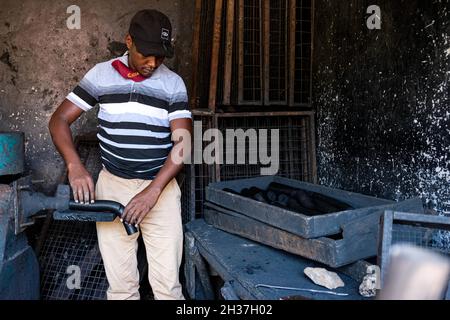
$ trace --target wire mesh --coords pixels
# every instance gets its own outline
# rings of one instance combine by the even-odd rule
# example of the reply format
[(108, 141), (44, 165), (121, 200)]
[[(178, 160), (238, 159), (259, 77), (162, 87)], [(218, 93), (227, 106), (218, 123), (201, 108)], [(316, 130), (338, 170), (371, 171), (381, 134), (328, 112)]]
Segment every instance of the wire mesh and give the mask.
[(414, 225), (395, 224), (394, 222), (392, 230), (392, 244), (405, 243), (417, 246), (423, 248), (432, 250), (446, 255), (450, 255), (450, 243), (446, 243), (444, 239), (449, 238), (450, 232), (446, 230), (437, 228), (423, 227), (418, 223)]
[[(261, 130), (267, 130), (267, 140), (268, 144), (267, 149), (269, 153), (272, 147), (271, 130), (279, 130), (279, 170), (277, 175), (289, 178), (307, 181), (311, 181), (312, 177), (309, 168), (310, 164), (309, 159), (310, 152), (308, 147), (310, 142), (306, 133), (308, 129), (304, 116), (273, 116), (247, 117), (219, 117), (219, 129), (223, 132), (224, 140), (223, 146), (233, 145), (233, 149), (233, 155), (224, 152), (224, 164), (220, 165), (220, 180), (226, 180), (253, 177), (261, 175), (261, 169), (268, 166), (259, 163), (254, 163), (254, 159), (259, 159), (258, 139), (261, 138), (260, 134)], [(226, 129), (241, 129), (246, 132), (251, 133), (250, 129), (254, 133), (252, 138), (247, 138), (245, 146), (243, 150), (238, 150), (238, 144), (238, 140), (230, 141), (226, 133)], [(237, 163), (237, 154), (234, 150), (240, 152), (244, 152), (245, 163), (241, 164)], [(227, 159), (233, 156), (232, 164), (227, 164)]]
[(226, 39), (227, 15), (228, 1), (223, 1), (222, 15), (221, 20), (220, 46), (218, 61), (219, 61), (218, 66), (217, 75), (218, 73), (217, 82), (217, 102), (220, 103), (224, 100), (224, 85), (225, 63), (225, 55)]
[[(62, 221), (53, 221), (46, 238), (39, 259), (41, 271), (41, 295), (43, 300), (103, 300), (108, 286), (107, 280), (97, 243), (97, 239), (94, 224), (68, 222)], [(70, 281), (69, 276), (75, 271), (68, 268), (71, 266), (78, 266), (80, 269), (81, 281), (79, 289), (69, 289), (68, 284)]]
[[(182, 208), (184, 221), (187, 222), (195, 218), (196, 214), (203, 214), (203, 207), (204, 193), (207, 185), (210, 183), (215, 181), (215, 170), (213, 165), (210, 165), (203, 163), (194, 163), (185, 165), (184, 171), (185, 175), (185, 178), (182, 185)], [(202, 133), (213, 127), (213, 116), (202, 116), (194, 115), (193, 119), (196, 125), (200, 124)], [(194, 134), (194, 138), (193, 153), (200, 152), (200, 155), (209, 142), (203, 141), (202, 134), (200, 135)]]
[(287, 66), (288, 56), (287, 52), (288, 36), (287, 14), (288, 14), (287, 7), (288, 1), (284, 0), (269, 0), (270, 10), (270, 17), (269, 22), (270, 26), (269, 51), (269, 60), (268, 64), (269, 72), (269, 84), (268, 89), (269, 101), (265, 103), (286, 104), (287, 100), (287, 82), (288, 78), (287, 71), (288, 70)]
[(199, 47), (198, 56), (198, 79), (194, 80), (198, 82), (197, 88), (197, 92), (192, 92), (196, 97), (196, 106), (208, 106), (209, 89), (211, 70), (212, 35), (214, 27), (214, 21), (215, 1), (207, 0), (202, 0), (201, 4), (200, 21)]
[[(39, 259), (41, 274), (41, 295), (43, 300), (105, 300), (105, 294), (108, 284), (97, 242), (97, 238), (95, 224), (69, 221), (51, 221), (48, 230), (43, 242), (42, 248), (39, 253)], [(98, 143), (95, 136), (77, 140), (77, 151), (87, 170), (92, 174), (95, 182), (102, 167)], [(67, 281), (74, 270), (67, 269), (71, 266), (79, 266), (81, 278), (80, 289), (69, 289)], [(64, 181), (67, 183), (67, 176)]]
[(294, 103), (299, 104), (307, 103), (308, 105), (311, 101), (311, 57), (312, 35), (312, 0), (296, 0), (296, 19), (295, 42), (295, 68), (294, 66), (295, 74), (294, 87), (290, 89), (294, 91)]
[[(182, 194), (184, 215), (193, 218), (203, 215), (203, 208), (205, 197), (205, 190), (209, 183), (219, 180), (228, 180), (261, 176), (261, 168), (269, 166), (260, 162), (258, 144), (250, 143), (250, 139), (246, 139), (244, 148), (239, 148), (237, 138), (233, 142), (233, 149), (243, 151), (245, 160), (243, 164), (237, 163), (237, 152), (233, 153), (233, 163), (227, 163), (227, 156), (231, 162), (230, 150), (224, 149), (230, 141), (231, 135), (227, 139), (227, 129), (235, 130), (240, 129), (247, 133), (255, 132), (258, 140), (261, 136), (259, 134), (261, 129), (267, 129), (267, 156), (271, 156), (270, 151), (272, 146), (271, 131), (275, 129), (279, 130), (279, 170), (277, 175), (289, 178), (312, 182), (314, 177), (312, 169), (313, 163), (310, 136), (310, 116), (298, 115), (275, 115), (234, 114), (230, 116), (226, 114), (218, 114), (214, 116), (194, 116), (195, 121), (201, 121), (202, 132), (217, 126), (223, 137), (223, 147), (220, 151), (224, 163), (219, 165), (200, 163), (185, 166), (186, 177), (183, 183)], [(194, 134), (195, 143), (193, 148), (201, 148), (200, 153), (212, 142), (202, 140), (202, 135)], [(249, 159), (258, 159), (257, 163), (251, 164)], [(217, 117), (217, 123), (214, 122)]]
[(240, 49), (242, 57), (242, 72), (242, 82), (240, 90), (242, 91), (239, 103), (242, 104), (246, 102), (249, 102), (262, 104), (262, 45), (262, 25), (261, 2), (260, 0), (241, 0), (240, 5), (240, 20), (242, 24), (239, 29)]

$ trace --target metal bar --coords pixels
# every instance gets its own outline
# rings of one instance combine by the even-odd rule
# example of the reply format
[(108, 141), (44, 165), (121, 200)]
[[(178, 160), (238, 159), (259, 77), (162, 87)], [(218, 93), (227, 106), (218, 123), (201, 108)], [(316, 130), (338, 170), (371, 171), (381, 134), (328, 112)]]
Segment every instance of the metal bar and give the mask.
[(387, 209), (381, 217), (380, 227), (379, 234), (380, 232), (379, 240), (379, 244), (380, 242), (378, 257), (378, 264), (381, 270), (380, 280), (382, 286), (384, 280), (386, 269), (387, 271), (388, 263), (389, 252), (392, 242), (392, 238), (393, 216), (393, 211)]
[(285, 55), (284, 64), (284, 97), (283, 104), (289, 105), (289, 93), (288, 88), (290, 81), (289, 83), (290, 57), (289, 53), (290, 51), (290, 45), (289, 41), (290, 25), (291, 23), (289, 19), (289, 1), (287, 1), (285, 5), (285, 11), (284, 29), (285, 33), (284, 50)]
[(317, 172), (316, 151), (316, 144), (315, 133), (316, 135), (315, 126), (315, 121), (314, 112), (309, 118), (310, 137), (309, 142), (310, 140), (310, 144), (309, 151), (310, 149), (309, 157), (309, 161), (311, 170), (311, 180), (313, 183), (317, 183), (318, 179), (317, 178)]
[[(294, 156), (293, 151), (294, 147), (292, 139), (287, 139), (288, 144), (289, 162), (289, 178), (294, 178), (293, 175), (295, 169), (294, 169), (296, 165), (300, 165), (298, 163), (294, 163), (293, 158), (294, 160)], [(293, 137), (292, 120), (290, 116), (288, 119), (288, 137)], [(305, 149), (303, 148), (305, 147), (301, 146), (301, 150)], [(302, 167), (304, 167), (303, 164)]]
[(445, 216), (426, 215), (422, 215), (411, 213), (397, 212), (393, 212), (393, 220), (396, 222), (411, 222), (408, 224), (413, 224), (420, 223), (421, 226), (428, 227), (433, 227), (441, 229), (450, 230), (450, 218)]
[(269, 83), (270, 75), (270, 4), (271, 0), (262, 0), (263, 4), (262, 8), (263, 12), (262, 19), (262, 30), (265, 30), (262, 34), (263, 50), (262, 70), (262, 74), (261, 78), (263, 81), (262, 85), (263, 91), (263, 105), (270, 105), (269, 99), (270, 81)]
[(193, 36), (192, 51), (192, 79), (190, 104), (193, 109), (198, 107), (197, 102), (197, 98), (198, 92), (197, 94), (198, 86), (198, 72), (199, 50), (200, 34), (201, 14), (202, 0), (195, 0), (195, 7)]
[(227, 3), (228, 7), (227, 8), (226, 35), (225, 58), (225, 65), (224, 70), (225, 68), (224, 81), (224, 86), (223, 105), (230, 105), (231, 88), (232, 68), (232, 55), (233, 51), (234, 31), (234, 16), (235, 0), (228, 0)]
[(311, 177), (309, 176), (311, 172), (310, 171), (311, 166), (310, 159), (307, 157), (310, 153), (310, 146), (308, 146), (309, 138), (308, 140), (307, 129), (307, 122), (305, 118), (303, 117), (300, 121), (301, 125), (300, 134), (302, 143), (301, 150), (301, 163), (305, 165), (302, 166), (302, 177), (303, 175), (305, 181), (312, 181), (312, 175)]
[(315, 18), (314, 20), (315, 12), (315, 0), (311, 0), (311, 48), (310, 53), (311, 51), (310, 60), (310, 76), (309, 74), (310, 86), (309, 98), (308, 100), (310, 105), (312, 105), (312, 89), (313, 91), (312, 82), (312, 70), (313, 66), (314, 48), (314, 28)]
[(238, 51), (239, 49), (238, 58), (238, 104), (242, 104), (243, 102), (244, 74), (244, 0), (239, 0), (239, 10), (238, 15), (239, 13), (238, 28)]
[(270, 112), (265, 111), (261, 112), (252, 112), (230, 113), (224, 113), (216, 114), (217, 117), (258, 117), (277, 116), (308, 116), (312, 117), (315, 113), (312, 111), (290, 111)]
[[(215, 139), (215, 151), (216, 149), (215, 157), (215, 159), (216, 157), (214, 166), (215, 170), (215, 181), (221, 181), (221, 176), (220, 159), (220, 155), (223, 151), (224, 150), (220, 149), (221, 145), (217, 139)], [(217, 114), (213, 116), (213, 127), (217, 129), (219, 128), (218, 121), (218, 116)]]
[(295, 38), (296, 34), (296, 0), (289, 0), (289, 10), (290, 16), (289, 23), (290, 21), (289, 30), (289, 71), (288, 69), (289, 75), (289, 84), (288, 95), (289, 93), (288, 103), (289, 107), (294, 105), (294, 97), (295, 75), (295, 62), (296, 40)]
[(220, 44), (221, 26), (221, 22), (223, 6), (223, 0), (216, 0), (215, 4), (214, 25), (213, 36), (212, 53), (210, 79), (209, 97), (208, 108), (214, 112), (216, 108), (217, 84), (217, 80), (219, 57)]
[(205, 108), (201, 109), (198, 109), (192, 110), (192, 115), (197, 116), (209, 116), (214, 114), (211, 110), (207, 109), (203, 109)]
[[(195, 164), (193, 163), (189, 165), (190, 171), (190, 182), (189, 180), (190, 186), (190, 191), (189, 198), (190, 196), (189, 211), (189, 218), (188, 216), (189, 221), (195, 220), (196, 216), (195, 204), (196, 194), (195, 187), (196, 183), (195, 178)], [(194, 159), (193, 155), (191, 159)]]

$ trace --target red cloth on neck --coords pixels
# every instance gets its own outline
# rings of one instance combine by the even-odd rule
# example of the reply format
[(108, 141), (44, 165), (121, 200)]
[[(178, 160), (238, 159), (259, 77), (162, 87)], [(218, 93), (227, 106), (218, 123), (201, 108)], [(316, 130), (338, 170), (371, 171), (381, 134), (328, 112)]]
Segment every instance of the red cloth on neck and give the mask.
[(118, 71), (120, 75), (126, 79), (133, 80), (131, 81), (139, 82), (143, 81), (148, 78), (141, 75), (136, 71), (133, 70), (124, 64), (121, 60), (115, 60), (112, 62), (112, 66)]

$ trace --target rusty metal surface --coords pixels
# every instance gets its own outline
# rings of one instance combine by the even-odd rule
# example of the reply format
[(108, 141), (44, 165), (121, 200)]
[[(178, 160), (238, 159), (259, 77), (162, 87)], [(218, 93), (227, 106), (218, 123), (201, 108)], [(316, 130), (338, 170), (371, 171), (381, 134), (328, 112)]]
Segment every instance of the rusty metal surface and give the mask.
[(24, 132), (0, 132), (0, 176), (5, 175), (10, 175), (19, 174), (23, 172), (24, 168)]

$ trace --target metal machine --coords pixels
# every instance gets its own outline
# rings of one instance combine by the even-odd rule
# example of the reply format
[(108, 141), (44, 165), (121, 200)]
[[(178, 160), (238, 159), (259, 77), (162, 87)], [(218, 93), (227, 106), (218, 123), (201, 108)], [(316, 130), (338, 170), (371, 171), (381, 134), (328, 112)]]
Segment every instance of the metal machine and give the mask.
[[(20, 132), (0, 132), (0, 192), (0, 300), (31, 300), (40, 298), (40, 289), (39, 264), (33, 249), (29, 246), (27, 237), (24, 232), (26, 228), (34, 224), (33, 216), (40, 211), (48, 209), (55, 209), (54, 218), (60, 220), (93, 221), (112, 221), (123, 213), (123, 206), (116, 202), (110, 201), (98, 201), (92, 205), (81, 205), (70, 201), (71, 192), (69, 185), (58, 185), (55, 197), (48, 197), (41, 193), (34, 192), (31, 177), (20, 177), (24, 170), (24, 134)], [(128, 235), (138, 231), (135, 226), (123, 223)]]

